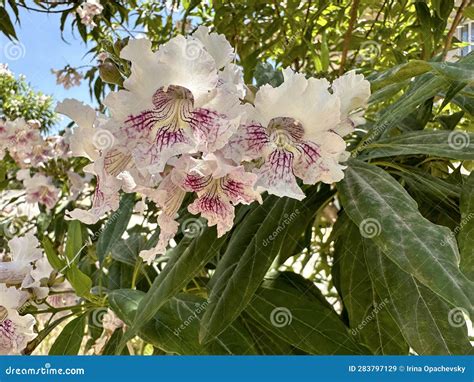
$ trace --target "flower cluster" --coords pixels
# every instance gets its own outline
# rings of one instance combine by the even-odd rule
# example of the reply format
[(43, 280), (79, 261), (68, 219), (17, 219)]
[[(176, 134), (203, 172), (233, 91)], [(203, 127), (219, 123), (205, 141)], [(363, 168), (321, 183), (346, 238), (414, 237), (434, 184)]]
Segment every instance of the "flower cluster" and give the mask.
[(34, 331), (35, 319), (31, 314), (22, 315), (25, 308), (48, 296), (50, 281), (53, 270), (43, 252), (38, 248), (39, 243), (33, 233), (29, 232), (24, 237), (16, 237), (8, 242), (9, 252), (0, 255), (0, 354), (19, 354), (36, 335)]
[(59, 197), (59, 190), (52, 184), (52, 178), (44, 175), (39, 172), (30, 177), (30, 168), (40, 168), (51, 159), (58, 157), (64, 157), (68, 155), (69, 146), (64, 137), (58, 136), (51, 136), (45, 139), (41, 135), (39, 122), (33, 120), (27, 121), (21, 118), (14, 121), (0, 121), (0, 157), (2, 160), (7, 152), (21, 169), (17, 175), (17, 179), (23, 182), (23, 185), (26, 190), (26, 201), (30, 203), (40, 203), (45, 205), (49, 209), (53, 208)]
[(102, 12), (104, 7), (101, 5), (99, 0), (87, 0), (81, 4), (76, 10), (76, 11), (80, 18), (83, 25), (95, 27), (96, 25), (94, 21), (94, 16), (100, 15)]
[(79, 86), (83, 77), (81, 73), (80, 73), (75, 69), (69, 66), (64, 67), (66, 68), (60, 69), (51, 69), (51, 73), (56, 76), (56, 83), (63, 86), (66, 90), (76, 86)]
[(97, 177), (97, 185), (92, 207), (89, 211), (76, 209), (68, 213), (70, 217), (92, 225), (107, 212), (118, 209), (119, 191), (139, 193), (159, 206), (160, 239), (156, 248), (140, 253), (148, 263), (163, 252), (180, 227), (176, 219), (187, 194), (194, 198), (187, 208), (191, 214), (199, 214), (207, 220), (209, 226), (217, 226), (218, 237), (230, 230), (234, 219), (234, 205), (261, 202), (262, 192), (302, 200), (305, 196), (299, 184), (332, 183), (343, 179), (343, 162), (348, 156), (343, 136), (353, 131), (355, 126), (364, 122), (362, 114), (370, 94), (370, 84), (360, 75), (350, 72), (331, 83), (324, 79), (308, 78), (289, 69), (284, 69), (284, 82), (278, 87), (262, 86), (255, 96), (253, 104), (243, 103), (247, 89), (244, 83), (241, 68), (235, 64), (236, 57), (233, 49), (224, 36), (200, 26), (191, 37), (177, 36), (153, 51), (148, 39), (129, 40), (120, 57), (131, 62), (131, 74), (124, 84), (124, 89), (109, 94), (104, 101), (111, 116), (98, 115), (90, 108), (74, 100), (65, 100), (56, 110), (72, 118), (77, 124), (71, 138), (72, 155), (87, 157), (93, 162), (84, 169)]

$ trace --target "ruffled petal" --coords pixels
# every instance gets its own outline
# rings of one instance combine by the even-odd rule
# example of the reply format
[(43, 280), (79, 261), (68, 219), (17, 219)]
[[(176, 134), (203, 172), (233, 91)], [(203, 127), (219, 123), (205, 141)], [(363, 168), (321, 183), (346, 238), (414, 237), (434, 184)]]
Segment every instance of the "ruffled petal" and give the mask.
[(201, 26), (191, 35), (196, 38), (201, 42), (208, 53), (214, 58), (216, 65), (216, 69), (221, 69), (232, 61), (235, 57), (234, 49), (232, 47), (225, 37), (224, 35), (213, 32), (211, 34), (208, 27)]
[(96, 121), (97, 115), (96, 111), (83, 103), (73, 99), (66, 99), (58, 104), (56, 108), (56, 112), (65, 115), (75, 122), (77, 125), (72, 131), (69, 141), (70, 149), (74, 157), (85, 157), (91, 160), (95, 160), (99, 155), (99, 150), (94, 141), (97, 131), (94, 127), (94, 122)]
[(287, 196), (296, 199), (301, 200), (306, 196), (297, 184), (294, 172), (293, 173), (294, 153), (288, 151), (276, 149), (267, 157), (264, 164), (258, 169), (253, 171), (259, 177), (256, 186), (261, 187), (269, 193), (281, 197)]
[(269, 135), (266, 128), (257, 122), (241, 125), (235, 134), (230, 139), (228, 143), (223, 150), (225, 157), (232, 159), (237, 163), (241, 162), (243, 160), (254, 160), (263, 157), (271, 148)]
[(365, 123), (365, 120), (362, 118), (363, 112), (353, 113), (355, 111), (366, 108), (368, 100), (371, 94), (370, 85), (369, 81), (365, 80), (364, 76), (360, 74), (356, 74), (355, 69), (346, 73), (342, 76), (336, 79), (332, 84), (333, 94), (340, 98), (341, 123), (333, 130), (340, 135), (344, 136), (354, 131), (355, 126)]
[(234, 217), (234, 208), (231, 204), (229, 199), (222, 193), (216, 192), (216, 190), (212, 188), (208, 188), (205, 192), (198, 196), (198, 199), (188, 206), (188, 210), (193, 214), (201, 214), (201, 216), (207, 219), (209, 227), (216, 225), (218, 237), (222, 236), (232, 228)]
[(218, 80), (218, 76), (216, 64), (213, 58), (205, 49), (203, 44), (198, 40), (194, 38), (186, 38), (182, 36), (177, 36), (161, 46), (158, 52), (159, 62), (165, 66), (160, 74), (154, 71), (148, 75), (158, 76), (163, 79), (161, 86), (175, 85), (183, 87), (191, 91), (195, 99), (195, 106), (200, 108), (208, 98), (210, 92), (217, 86)]
[(245, 204), (249, 204), (255, 201), (262, 203), (260, 192), (255, 191), (254, 187), (257, 181), (257, 175), (252, 173), (246, 172), (242, 166), (240, 166), (224, 177), (222, 179), (220, 186), (222, 190), (232, 203), (236, 205), (240, 203)]
[(318, 138), (317, 143), (307, 141), (298, 145), (298, 149), (300, 153), (295, 162), (294, 167), (295, 175), (302, 179), (305, 184), (314, 184), (320, 181), (330, 184), (342, 180), (344, 175), (342, 170), (346, 168), (338, 163), (344, 153), (346, 145), (343, 139), (338, 135), (334, 133), (324, 133)]

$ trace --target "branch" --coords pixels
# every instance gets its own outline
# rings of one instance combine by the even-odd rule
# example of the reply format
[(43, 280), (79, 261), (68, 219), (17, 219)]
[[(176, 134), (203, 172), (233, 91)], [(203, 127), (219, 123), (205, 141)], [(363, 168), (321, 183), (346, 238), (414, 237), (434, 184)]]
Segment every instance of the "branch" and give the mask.
[(442, 57), (444, 61), (447, 55), (447, 54), (450, 49), (452, 44), (452, 40), (458, 26), (462, 18), (464, 9), (465, 9), (469, 1), (470, 0), (463, 0), (461, 4), (458, 9), (452, 24), (448, 33), (445, 46), (443, 50), (443, 54)]
[(342, 54), (341, 57), (341, 61), (339, 69), (339, 75), (342, 75), (344, 72), (344, 67), (346, 63), (348, 51), (349, 50), (350, 42), (357, 16), (357, 12), (360, 0), (353, 0), (352, 5), (350, 11), (350, 17), (348, 29), (344, 37)]

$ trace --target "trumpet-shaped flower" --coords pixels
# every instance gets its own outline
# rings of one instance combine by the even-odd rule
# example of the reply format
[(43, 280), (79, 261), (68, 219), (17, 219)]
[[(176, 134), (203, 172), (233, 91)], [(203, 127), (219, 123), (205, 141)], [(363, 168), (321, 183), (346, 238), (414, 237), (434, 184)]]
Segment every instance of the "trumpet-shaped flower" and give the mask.
[(198, 151), (213, 152), (223, 147), (240, 124), (239, 99), (239, 92), (237, 84), (225, 84), (220, 69), (228, 63), (232, 52), (230, 47), (223, 37), (200, 29), (196, 37), (177, 36), (162, 46), (154, 53), (151, 48), (151, 42), (145, 39), (133, 40), (122, 50), (121, 57), (132, 62), (131, 75), (124, 83), (125, 90), (109, 94), (104, 102), (109, 107), (116, 129), (115, 133), (117, 150), (123, 154), (117, 156), (117, 151), (111, 151), (106, 159), (109, 168), (116, 161), (125, 167), (127, 161), (133, 158), (138, 168), (145, 168), (151, 173), (161, 173), (170, 158), (182, 154), (194, 153)]
[(7, 287), (3, 284), (0, 284), (0, 355), (11, 355), (20, 354), (25, 348), (28, 342), (37, 337), (33, 330), (35, 320), (32, 315), (27, 315), (21, 316), (18, 311), (27, 299), (27, 294), (13, 287)]
[(195, 160), (195, 165), (189, 170), (184, 173), (176, 173), (174, 182), (187, 191), (196, 193), (197, 197), (195, 201), (189, 205), (188, 210), (193, 214), (198, 214), (207, 219), (209, 226), (217, 226), (218, 237), (222, 236), (232, 228), (234, 217), (234, 206), (238, 204), (249, 204), (256, 200), (261, 202), (261, 195), (253, 189), (257, 181), (257, 176), (244, 170), (243, 166), (236, 166), (230, 161), (224, 159), (220, 153), (206, 155), (202, 160)]
[(27, 169), (18, 171), (17, 178), (22, 181), (26, 191), (26, 201), (29, 203), (39, 203), (45, 205), (48, 210), (54, 207), (59, 199), (59, 190), (52, 184), (52, 178), (39, 173), (36, 173), (32, 178)]
[(301, 200), (305, 196), (297, 183), (296, 178), (302, 179), (305, 184), (314, 184), (319, 181), (330, 183), (340, 181), (343, 176), (343, 166), (338, 163), (345, 155), (345, 141), (334, 131), (341, 122), (341, 99), (329, 91), (330, 83), (324, 79), (307, 78), (302, 74), (297, 74), (287, 68), (284, 72), (284, 81), (280, 86), (275, 88), (269, 85), (262, 86), (255, 97), (255, 107), (248, 109), (247, 122), (243, 124), (235, 136), (231, 138), (229, 145), (225, 150), (226, 154), (236, 160), (258, 160), (263, 163), (253, 172), (258, 176), (257, 185), (277, 196), (287, 196)]

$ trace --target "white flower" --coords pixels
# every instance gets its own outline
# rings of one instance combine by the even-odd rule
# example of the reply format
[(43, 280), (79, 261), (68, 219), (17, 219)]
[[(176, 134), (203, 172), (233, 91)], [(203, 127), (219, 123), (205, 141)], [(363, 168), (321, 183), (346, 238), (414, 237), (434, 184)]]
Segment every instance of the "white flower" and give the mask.
[(17, 285), (23, 284), (30, 274), (33, 269), (33, 264), (43, 256), (41, 249), (37, 248), (40, 244), (32, 232), (28, 232), (25, 236), (12, 238), (8, 243), (10, 249), (9, 256), (12, 261), (4, 262), (0, 262), (0, 283), (4, 283), (8, 284)]
[(59, 199), (59, 190), (53, 185), (51, 177), (38, 173), (36, 173), (32, 178), (29, 174), (29, 170), (24, 170), (17, 173), (17, 178), (23, 181), (26, 193), (26, 201), (29, 203), (39, 203), (45, 205), (48, 210), (53, 209)]
[(66, 99), (57, 104), (55, 111), (58, 113), (65, 115), (74, 121), (77, 125), (68, 138), (71, 152), (74, 157), (85, 157), (91, 160), (97, 159), (99, 155), (99, 150), (94, 143), (94, 137), (97, 131), (95, 127), (97, 123), (97, 114), (95, 110), (81, 102), (74, 99)]
[(56, 76), (56, 83), (63, 86), (66, 90), (72, 87), (80, 85), (82, 79), (82, 75), (75, 69), (70, 67), (66, 67), (58, 70), (52, 69), (51, 68), (51, 72)]
[(26, 300), (27, 294), (18, 290), (14, 287), (7, 287), (3, 284), (0, 284), (0, 355), (11, 355), (20, 354), (25, 348), (28, 342), (37, 337), (33, 329), (36, 321), (32, 315), (21, 316), (18, 311)]
[(38, 121), (33, 120), (25, 121), (22, 117), (13, 121), (0, 121), (0, 157), (2, 157), (7, 149), (11, 156), (20, 167), (36, 166), (49, 160), (52, 155), (52, 150), (48, 143), (40, 136), (40, 125)]
[[(178, 36), (161, 46), (157, 52), (151, 51), (151, 42), (145, 39), (131, 40), (121, 53), (121, 57), (132, 62), (131, 75), (124, 83), (125, 90), (109, 94), (104, 102), (110, 109), (112, 118), (117, 127), (116, 135), (117, 147), (130, 153), (138, 168), (145, 168), (151, 173), (161, 172), (170, 158), (177, 155), (200, 151), (213, 152), (223, 147), (239, 125), (240, 117), (238, 92), (235, 84), (226, 85), (220, 82), (220, 66), (229, 62), (228, 57), (218, 56), (219, 49), (224, 45), (231, 50), (223, 37), (215, 34), (206, 35), (206, 31), (199, 29), (199, 38)], [(116, 157), (116, 161), (122, 161), (122, 157)], [(111, 151), (110, 155), (115, 157), (115, 152)], [(206, 45), (200, 41), (205, 39)], [(109, 164), (115, 161), (107, 160)]]
[(95, 27), (96, 25), (93, 19), (95, 15), (99, 15), (103, 12), (103, 7), (98, 0), (87, 0), (81, 4), (76, 10), (76, 11), (81, 19), (82, 24), (89, 26)]
[(0, 76), (7, 76), (12, 77), (13, 75), (13, 73), (9, 70), (8, 65), (9, 64), (0, 64)]
[(301, 200), (306, 196), (295, 181), (298, 176), (306, 184), (314, 184), (319, 181), (327, 183), (337, 182), (343, 178), (343, 167), (338, 163), (346, 149), (345, 141), (333, 131), (340, 124), (340, 98), (329, 91), (330, 83), (324, 79), (307, 78), (302, 74), (296, 74), (290, 68), (283, 71), (284, 81), (280, 86), (275, 88), (269, 85), (262, 86), (255, 97), (255, 107), (248, 109), (247, 121), (230, 141), (229, 145), (224, 151), (235, 160), (263, 160), (263, 164), (253, 172), (258, 176), (257, 185), (277, 196), (287, 196)]
[(353, 69), (335, 80), (332, 84), (333, 93), (339, 97), (341, 101), (341, 123), (333, 130), (341, 136), (344, 136), (352, 132), (357, 125), (365, 124), (365, 120), (363, 117), (364, 109), (366, 108), (368, 100), (371, 94), (369, 81), (365, 80), (364, 76), (356, 73)]

